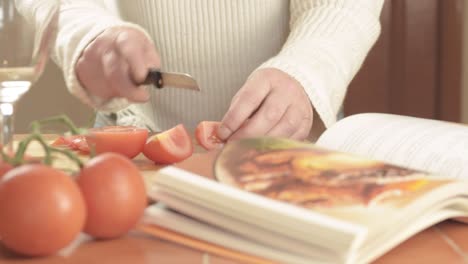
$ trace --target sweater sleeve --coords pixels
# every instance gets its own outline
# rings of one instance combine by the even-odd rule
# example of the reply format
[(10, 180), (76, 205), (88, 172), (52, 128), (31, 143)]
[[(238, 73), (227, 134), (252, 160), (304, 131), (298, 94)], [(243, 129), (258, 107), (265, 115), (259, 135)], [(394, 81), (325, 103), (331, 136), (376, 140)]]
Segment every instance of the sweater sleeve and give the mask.
[[(129, 27), (137, 29), (147, 34), (145, 30), (135, 24), (123, 21), (119, 17), (106, 3), (105, 0), (61, 0), (60, 5), (59, 24), (57, 30), (57, 37), (54, 45), (51, 50), (52, 52), (51, 57), (55, 62), (63, 71), (65, 81), (69, 91), (84, 103), (92, 107), (105, 111), (121, 109), (129, 104), (126, 100), (121, 98), (113, 99), (109, 102), (105, 102), (100, 99), (89, 94), (81, 85), (75, 73), (75, 64), (80, 57), (83, 51), (90, 42), (105, 30), (114, 27)], [(19, 1), (19, 8), (26, 17), (33, 20), (36, 24), (42, 22), (36, 18), (40, 17), (40, 9), (31, 7), (35, 1)]]
[(380, 14), (383, 4), (383, 0), (290, 0), (290, 33), (286, 42), (278, 54), (261, 65), (258, 69), (271, 67), (279, 69), (293, 77), (302, 85), (310, 99), (313, 106), (326, 127), (332, 126), (336, 119), (346, 93), (347, 87), (361, 66), (368, 52), (376, 41), (380, 33), (381, 27), (379, 20)]

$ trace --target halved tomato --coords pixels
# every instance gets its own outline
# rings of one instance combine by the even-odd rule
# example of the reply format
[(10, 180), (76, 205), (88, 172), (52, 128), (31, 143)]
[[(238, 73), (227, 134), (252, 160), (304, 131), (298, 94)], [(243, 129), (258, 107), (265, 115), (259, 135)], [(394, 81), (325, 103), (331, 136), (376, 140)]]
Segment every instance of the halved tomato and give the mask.
[(195, 133), (195, 137), (197, 141), (201, 146), (207, 150), (211, 150), (222, 146), (224, 143), (217, 135), (217, 131), (220, 125), (220, 122), (212, 121), (201, 121), (196, 128)]
[(88, 133), (86, 136), (86, 140), (90, 148), (94, 148), (95, 152), (99, 154), (107, 152), (112, 152), (119, 153), (131, 159), (141, 153), (148, 137), (148, 131), (147, 129), (130, 126), (105, 126), (103, 127), (88, 129)]
[(179, 162), (191, 156), (193, 152), (193, 145), (190, 136), (187, 131), (183, 124), (179, 124), (179, 125), (160, 133), (153, 136), (149, 138), (143, 150), (143, 154), (149, 159), (153, 161), (158, 164), (170, 164), (174, 163)]

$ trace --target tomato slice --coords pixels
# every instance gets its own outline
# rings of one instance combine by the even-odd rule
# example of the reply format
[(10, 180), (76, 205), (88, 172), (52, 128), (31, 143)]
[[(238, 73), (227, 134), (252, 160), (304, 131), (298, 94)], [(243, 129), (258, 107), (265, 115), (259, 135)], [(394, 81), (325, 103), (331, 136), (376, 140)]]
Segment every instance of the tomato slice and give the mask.
[(193, 145), (190, 136), (187, 131), (183, 124), (179, 124), (179, 125), (160, 133), (153, 136), (149, 138), (143, 150), (143, 154), (149, 159), (153, 161), (158, 164), (170, 164), (174, 163), (179, 162), (191, 156), (193, 152)]
[(106, 126), (102, 127), (89, 129), (86, 140), (90, 148), (94, 147), (95, 152), (99, 154), (107, 152), (112, 152), (119, 153), (131, 159), (141, 153), (148, 137), (148, 131), (147, 129), (130, 126)]
[(69, 139), (63, 136), (60, 136), (54, 140), (51, 144), (52, 146), (59, 147), (69, 147), (71, 142), (70, 141)]
[(76, 136), (72, 141), (72, 145), (74, 149), (84, 154), (88, 154), (90, 151), (89, 145), (88, 144), (84, 135), (78, 135), (80, 136)]
[(81, 152), (83, 154), (89, 154), (90, 149), (89, 148), (85, 135), (72, 135), (70, 136), (61, 136), (51, 143), (52, 146), (59, 147), (65, 147), (69, 149)]
[(199, 145), (200, 145), (207, 150), (210, 150), (215, 149), (221, 147), (224, 143), (217, 135), (217, 131), (220, 125), (220, 122), (212, 121), (203, 121), (198, 124), (198, 125), (195, 131), (195, 137)]

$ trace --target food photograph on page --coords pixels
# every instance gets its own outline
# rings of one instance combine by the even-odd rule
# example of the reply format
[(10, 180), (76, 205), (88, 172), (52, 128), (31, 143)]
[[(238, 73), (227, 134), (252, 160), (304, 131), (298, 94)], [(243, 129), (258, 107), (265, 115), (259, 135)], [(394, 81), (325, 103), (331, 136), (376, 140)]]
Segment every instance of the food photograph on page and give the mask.
[(337, 213), (345, 212), (347, 208), (354, 211), (368, 208), (362, 212), (372, 212), (369, 208), (381, 209), (390, 207), (397, 208), (402, 207), (411, 200), (441, 185), (446, 181), (429, 180), (426, 173), (352, 155), (323, 149), (316, 146), (288, 140), (275, 138), (260, 138), (234, 142), (226, 145), (225, 149), (219, 154), (215, 166), (215, 177), (220, 182), (273, 199), (293, 204), (302, 207), (332, 213), (335, 208)]

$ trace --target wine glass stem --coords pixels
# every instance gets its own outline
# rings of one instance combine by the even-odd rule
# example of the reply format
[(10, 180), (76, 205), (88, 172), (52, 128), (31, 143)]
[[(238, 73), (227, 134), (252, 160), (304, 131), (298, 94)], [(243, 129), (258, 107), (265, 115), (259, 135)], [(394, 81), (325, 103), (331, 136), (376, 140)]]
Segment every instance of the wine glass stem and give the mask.
[(14, 128), (13, 124), (14, 120), (14, 104), (10, 103), (0, 103), (0, 122), (2, 129), (1, 127), (0, 134), (0, 142), (4, 148), (7, 152), (12, 151), (13, 151), (13, 140)]

